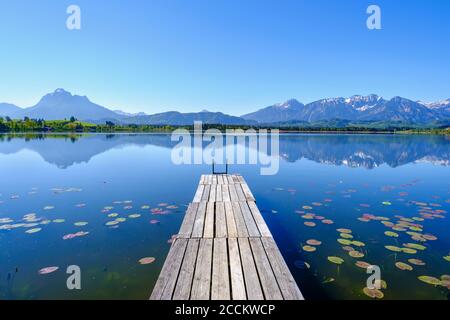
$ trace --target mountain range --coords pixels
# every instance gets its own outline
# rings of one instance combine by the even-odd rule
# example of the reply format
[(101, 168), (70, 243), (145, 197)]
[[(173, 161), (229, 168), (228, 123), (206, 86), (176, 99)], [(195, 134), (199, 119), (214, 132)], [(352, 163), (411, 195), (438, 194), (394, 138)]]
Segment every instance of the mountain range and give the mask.
[(63, 89), (58, 89), (41, 98), (37, 104), (28, 108), (21, 108), (12, 104), (0, 103), (0, 116), (21, 119), (25, 117), (36, 119), (55, 120), (68, 119), (74, 117), (79, 120), (96, 123), (102, 123), (109, 121), (122, 124), (175, 125), (191, 125), (195, 121), (201, 121), (206, 124), (245, 125), (304, 122), (311, 123), (322, 121), (332, 121), (337, 119), (352, 121), (373, 121), (400, 122), (418, 124), (427, 124), (441, 121), (450, 122), (450, 99), (429, 103), (414, 101), (399, 96), (388, 100), (374, 94), (366, 96), (356, 95), (349, 98), (331, 98), (319, 100), (305, 105), (294, 98), (283, 103), (272, 105), (239, 117), (217, 112), (202, 111), (197, 113), (184, 113), (173, 111), (149, 115), (144, 113), (133, 114), (107, 108), (92, 102), (85, 96), (73, 95)]

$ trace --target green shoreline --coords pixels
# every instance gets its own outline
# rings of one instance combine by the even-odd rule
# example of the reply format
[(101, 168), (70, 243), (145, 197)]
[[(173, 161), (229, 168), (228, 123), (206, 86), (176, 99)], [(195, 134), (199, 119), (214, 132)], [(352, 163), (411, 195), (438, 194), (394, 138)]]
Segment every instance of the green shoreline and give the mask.
[[(50, 121), (30, 119), (18, 120), (4, 119), (0, 117), (0, 133), (106, 133), (163, 133), (172, 132), (178, 129), (183, 129), (193, 132), (195, 126), (149, 125), (117, 125), (108, 121), (103, 124), (96, 124), (78, 121), (74, 119), (68, 120), (54, 120)], [(223, 125), (203, 124), (203, 131), (210, 129), (217, 129), (222, 132), (229, 130), (245, 130), (252, 129), (256, 130), (265, 129), (278, 129), (282, 133), (297, 133), (350, 134), (425, 134), (450, 135), (450, 127), (415, 127), (398, 124), (384, 126), (379, 124), (375, 124), (366, 126), (362, 125), (351, 125), (339, 127), (327, 126), (282, 126), (276, 125), (272, 126), (260, 125), (262, 126), (240, 125)]]

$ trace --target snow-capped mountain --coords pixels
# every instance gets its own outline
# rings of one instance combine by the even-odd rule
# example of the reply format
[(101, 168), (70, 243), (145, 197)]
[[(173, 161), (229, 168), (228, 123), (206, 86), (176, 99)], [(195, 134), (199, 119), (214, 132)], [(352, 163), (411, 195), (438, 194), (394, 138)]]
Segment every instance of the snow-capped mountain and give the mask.
[(449, 109), (449, 105), (447, 99), (442, 102), (428, 105), (400, 97), (395, 97), (390, 100), (386, 100), (376, 94), (372, 94), (367, 96), (355, 95), (348, 98), (343, 97), (322, 99), (305, 105), (296, 100), (289, 100), (297, 102), (294, 107), (284, 108), (280, 108), (280, 106), (291, 106), (290, 101), (283, 104), (277, 104), (243, 116), (244, 119), (251, 119), (261, 123), (267, 123), (285, 121), (304, 121), (309, 122), (324, 121), (336, 119), (349, 120), (374, 121), (398, 121), (414, 123), (426, 123), (446, 119), (450, 116), (446, 113)]

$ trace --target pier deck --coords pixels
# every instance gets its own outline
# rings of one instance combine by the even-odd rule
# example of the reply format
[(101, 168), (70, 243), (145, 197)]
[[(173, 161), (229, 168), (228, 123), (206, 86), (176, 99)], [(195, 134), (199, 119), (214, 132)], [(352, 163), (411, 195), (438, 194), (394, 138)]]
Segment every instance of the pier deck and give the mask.
[(303, 297), (274, 240), (271, 233), (255, 203), (255, 198), (241, 175), (202, 175), (200, 182), (192, 203), (188, 207), (180, 231), (173, 243), (150, 298), (152, 300), (303, 300)]

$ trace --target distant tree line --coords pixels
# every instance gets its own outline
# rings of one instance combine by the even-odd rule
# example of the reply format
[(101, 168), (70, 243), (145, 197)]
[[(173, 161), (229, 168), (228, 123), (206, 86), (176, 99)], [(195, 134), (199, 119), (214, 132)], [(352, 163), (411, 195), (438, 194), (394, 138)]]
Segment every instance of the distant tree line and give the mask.
[[(195, 128), (192, 126), (150, 125), (124, 124), (116, 124), (111, 121), (107, 121), (103, 124), (96, 124), (80, 121), (73, 117), (68, 120), (55, 120), (33, 119), (26, 117), (20, 120), (7, 117), (0, 117), (0, 132), (26, 133), (29, 132), (41, 133), (76, 132), (143, 132), (169, 132), (181, 128), (191, 131)], [(384, 124), (371, 125), (349, 124), (334, 127), (323, 125), (303, 125), (275, 126), (263, 125), (259, 126), (249, 125), (227, 125), (203, 124), (203, 131), (214, 128), (224, 132), (228, 129), (240, 129), (244, 130), (253, 129), (257, 130), (261, 129), (278, 128), (282, 132), (315, 132), (319, 133), (334, 132), (359, 133), (357, 132), (378, 133), (400, 133), (441, 134), (450, 134), (450, 128), (446, 127), (436, 128), (414, 128), (410, 126), (394, 125)]]

